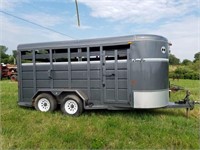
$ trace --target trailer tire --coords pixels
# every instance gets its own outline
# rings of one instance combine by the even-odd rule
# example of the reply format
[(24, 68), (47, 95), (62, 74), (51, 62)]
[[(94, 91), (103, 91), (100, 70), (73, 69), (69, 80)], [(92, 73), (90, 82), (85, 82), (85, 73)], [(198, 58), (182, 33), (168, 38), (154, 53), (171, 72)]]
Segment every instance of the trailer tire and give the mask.
[(17, 76), (15, 75), (13, 75), (10, 77), (11, 81), (17, 81)]
[(57, 107), (57, 102), (51, 94), (43, 93), (39, 94), (35, 99), (34, 106), (36, 110), (43, 112), (50, 112), (54, 111)]
[(82, 114), (83, 110), (83, 104), (79, 97), (78, 97), (75, 95), (69, 95), (65, 97), (64, 97), (63, 101), (61, 103), (61, 110), (65, 115), (74, 116), (80, 116)]

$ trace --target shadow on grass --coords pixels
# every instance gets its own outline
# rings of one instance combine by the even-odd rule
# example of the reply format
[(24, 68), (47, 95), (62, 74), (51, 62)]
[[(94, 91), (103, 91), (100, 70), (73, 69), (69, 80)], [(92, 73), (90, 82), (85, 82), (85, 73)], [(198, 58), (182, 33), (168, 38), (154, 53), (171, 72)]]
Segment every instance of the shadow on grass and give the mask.
[(22, 106), (18, 106), (19, 109), (30, 111), (36, 111), (34, 107), (28, 107)]
[[(146, 116), (159, 116), (163, 115), (168, 116), (179, 116), (186, 117), (186, 115), (184, 111), (177, 111), (177, 109), (170, 109), (163, 108), (159, 109), (141, 109), (123, 110), (109, 110), (105, 109), (89, 110), (84, 110), (82, 114), (82, 115), (87, 116), (97, 115), (106, 116), (114, 116), (118, 115), (125, 116), (135, 116), (139, 117)], [(21, 109), (29, 111), (36, 111), (35, 108), (31, 107), (25, 107), (19, 106), (19, 109)], [(59, 105), (56, 110), (56, 111), (52, 112), (55, 113), (59, 112), (62, 116)], [(183, 109), (178, 109), (181, 110), (185, 110)]]
[(96, 114), (95, 115), (111, 116), (115, 116), (117, 113), (117, 115), (126, 116), (156, 116), (166, 115), (167, 116), (181, 116), (185, 117), (186, 115), (182, 111), (178, 111), (173, 109), (135, 109), (131, 110), (85, 110), (83, 113), (83, 115), (87, 115), (88, 116)]

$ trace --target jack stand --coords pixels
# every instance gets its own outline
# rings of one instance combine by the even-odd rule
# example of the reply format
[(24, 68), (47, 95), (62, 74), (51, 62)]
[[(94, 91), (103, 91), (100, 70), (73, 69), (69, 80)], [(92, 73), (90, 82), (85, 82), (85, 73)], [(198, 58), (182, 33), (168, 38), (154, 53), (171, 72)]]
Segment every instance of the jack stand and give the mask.
[(186, 108), (186, 117), (189, 118), (189, 113), (190, 109), (188, 108)]
[(196, 104), (200, 104), (200, 102), (196, 101), (191, 101), (189, 97), (190, 95), (190, 93), (187, 89), (186, 94), (186, 95), (184, 99), (182, 100), (181, 100), (174, 102), (169, 102), (168, 106), (165, 108), (186, 108), (186, 117), (189, 118), (189, 113), (191, 109), (192, 111), (195, 105)]

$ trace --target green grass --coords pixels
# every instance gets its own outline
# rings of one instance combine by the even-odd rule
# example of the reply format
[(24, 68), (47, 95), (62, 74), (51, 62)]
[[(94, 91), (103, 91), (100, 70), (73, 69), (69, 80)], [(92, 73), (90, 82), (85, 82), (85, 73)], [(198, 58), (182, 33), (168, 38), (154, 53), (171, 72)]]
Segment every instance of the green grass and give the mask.
[[(1, 127), (0, 144), (3, 149), (141, 149), (199, 149), (200, 144), (199, 137), (199, 114), (200, 116), (199, 106), (190, 112), (190, 118), (185, 118), (185, 109), (168, 109), (121, 111), (108, 111), (104, 110), (98, 111), (85, 111), (81, 116), (76, 118), (74, 117), (65, 116), (59, 111), (52, 113), (42, 113), (30, 108), (22, 108), (17, 105), (17, 83), (8, 81), (0, 81), (1, 91)], [(192, 94), (190, 99), (199, 100), (199, 81), (185, 80), (181, 80), (177, 81), (171, 81), (171, 83), (183, 86), (190, 90)], [(185, 91), (180, 91), (176, 93), (172, 93), (171, 98), (172, 101), (183, 98), (185, 95)]]

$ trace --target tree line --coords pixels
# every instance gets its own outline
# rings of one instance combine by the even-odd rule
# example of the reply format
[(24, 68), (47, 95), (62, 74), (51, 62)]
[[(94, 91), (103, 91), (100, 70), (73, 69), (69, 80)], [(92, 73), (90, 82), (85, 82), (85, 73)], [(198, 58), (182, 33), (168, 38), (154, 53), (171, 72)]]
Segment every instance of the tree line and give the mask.
[(172, 65), (188, 65), (199, 60), (200, 60), (200, 52), (198, 52), (194, 54), (194, 60), (193, 61), (186, 59), (185, 59), (181, 62), (180, 63), (180, 59), (175, 56), (176, 55), (170, 54), (169, 57), (169, 64)]
[(12, 51), (13, 53), (14, 54), (10, 55), (6, 53), (8, 49), (6, 46), (0, 45), (0, 55), (1, 61), (0, 62), (6, 64), (16, 64), (17, 50), (14, 50)]
[(180, 59), (176, 58), (176, 56), (172, 54), (169, 55), (169, 62), (170, 66), (169, 73), (169, 77), (175, 79), (173, 78), (182, 79), (188, 79), (199, 80), (200, 78), (200, 52), (198, 52), (194, 54), (194, 59), (193, 61), (186, 59), (185, 59), (181, 62), (180, 63)]

